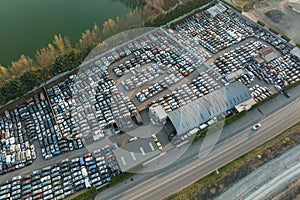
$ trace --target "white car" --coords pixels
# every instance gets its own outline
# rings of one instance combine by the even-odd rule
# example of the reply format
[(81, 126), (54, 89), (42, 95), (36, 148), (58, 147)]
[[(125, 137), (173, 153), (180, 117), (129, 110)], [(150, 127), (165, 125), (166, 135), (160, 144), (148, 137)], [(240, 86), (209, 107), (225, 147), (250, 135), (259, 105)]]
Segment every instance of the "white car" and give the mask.
[(254, 131), (259, 129), (259, 128), (261, 125), (262, 124), (258, 123), (256, 124), (252, 127), (252, 131), (253, 129)]

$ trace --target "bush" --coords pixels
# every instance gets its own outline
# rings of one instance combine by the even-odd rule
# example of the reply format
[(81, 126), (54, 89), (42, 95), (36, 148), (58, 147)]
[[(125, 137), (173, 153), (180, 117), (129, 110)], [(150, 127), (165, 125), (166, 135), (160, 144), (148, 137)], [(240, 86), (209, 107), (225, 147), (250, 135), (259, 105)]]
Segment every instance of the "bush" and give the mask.
[(275, 29), (270, 27), (269, 30), (275, 34), (278, 35), (280, 33)]
[(265, 25), (266, 24), (262, 21), (258, 20), (257, 23), (262, 26), (264, 27)]
[(286, 35), (282, 35), (281, 37), (287, 41), (288, 43), (291, 39)]
[(229, 117), (225, 119), (225, 125), (227, 125), (235, 121), (240, 118), (246, 114), (246, 111), (242, 111), (242, 112), (236, 114)]
[(300, 43), (297, 43), (296, 46), (300, 48)]

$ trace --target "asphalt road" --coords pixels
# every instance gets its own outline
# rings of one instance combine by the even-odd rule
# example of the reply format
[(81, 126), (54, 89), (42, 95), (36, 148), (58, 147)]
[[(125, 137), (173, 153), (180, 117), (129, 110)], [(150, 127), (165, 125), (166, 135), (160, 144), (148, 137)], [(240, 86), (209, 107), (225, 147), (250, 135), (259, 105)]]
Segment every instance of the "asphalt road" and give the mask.
[(240, 199), (258, 200), (262, 199), (266, 199), (270, 198), (278, 193), (289, 185), (300, 177), (300, 146), (298, 146), (293, 148), (279, 157), (271, 161), (260, 167), (244, 178), (242, 179), (217, 198), (217, 200)]
[[(263, 111), (258, 113), (257, 109), (251, 111), (244, 117), (230, 126), (224, 128), (222, 135), (220, 138), (221, 143), (203, 158), (199, 158), (198, 154), (199, 150), (199, 145), (191, 145), (190, 147), (182, 157), (168, 167), (154, 172), (134, 175), (132, 181), (128, 180), (124, 182), (106, 190), (98, 195), (96, 199), (148, 199), (161, 199), (167, 197), (171, 194), (180, 190), (220, 167), (268, 140), (280, 133), (297, 122), (300, 118), (300, 100), (294, 96), (299, 96), (299, 86), (293, 90), (294, 99), (286, 99), (281, 95), (276, 99), (259, 108)], [(259, 121), (263, 125), (257, 132), (251, 131), (251, 125)], [(167, 158), (171, 151), (166, 153), (164, 157), (153, 163), (152, 167), (161, 162), (168, 162)], [(283, 106), (290, 103), (287, 107)]]

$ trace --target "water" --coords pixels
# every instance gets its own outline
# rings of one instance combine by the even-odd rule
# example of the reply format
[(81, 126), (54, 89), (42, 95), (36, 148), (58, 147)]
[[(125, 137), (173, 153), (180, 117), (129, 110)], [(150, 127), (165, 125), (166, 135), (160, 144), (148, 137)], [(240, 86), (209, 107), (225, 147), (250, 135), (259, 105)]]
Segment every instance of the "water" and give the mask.
[(78, 40), (85, 29), (91, 29), (95, 23), (101, 28), (103, 22), (110, 18), (114, 19), (118, 16), (124, 16), (132, 10), (118, 1), (114, 0), (0, 0), (0, 64), (6, 66), (12, 61), (18, 59), (21, 54), (27, 55), (34, 59), (35, 51), (45, 46), (49, 43), (53, 41), (53, 36), (59, 33), (64, 36), (68, 36), (73, 45)]

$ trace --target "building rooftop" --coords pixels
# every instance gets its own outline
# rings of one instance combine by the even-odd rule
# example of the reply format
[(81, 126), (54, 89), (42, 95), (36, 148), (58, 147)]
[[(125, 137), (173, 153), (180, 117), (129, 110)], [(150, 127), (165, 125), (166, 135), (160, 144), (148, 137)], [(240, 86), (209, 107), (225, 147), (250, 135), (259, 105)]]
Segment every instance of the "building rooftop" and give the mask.
[(250, 99), (251, 98), (251, 94), (248, 88), (243, 83), (236, 81), (215, 91), (192, 102), (167, 114), (172, 123), (178, 135), (181, 135), (196, 127), (219, 115), (233, 108), (237, 105)]
[(227, 8), (221, 4), (219, 4), (221, 3), (217, 4), (214, 6), (208, 9), (207, 12), (211, 15), (209, 16), (213, 17), (220, 13), (224, 12)]

